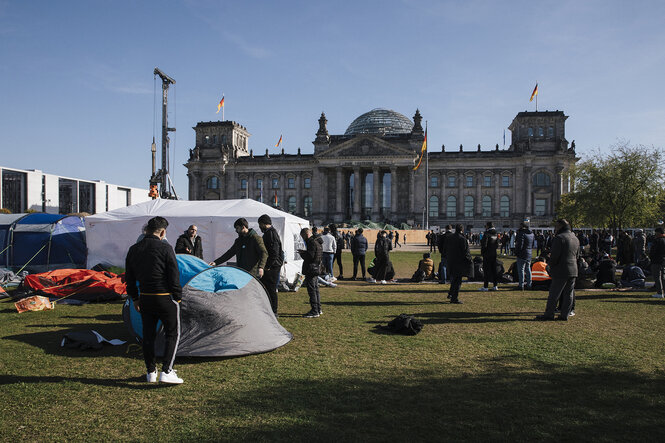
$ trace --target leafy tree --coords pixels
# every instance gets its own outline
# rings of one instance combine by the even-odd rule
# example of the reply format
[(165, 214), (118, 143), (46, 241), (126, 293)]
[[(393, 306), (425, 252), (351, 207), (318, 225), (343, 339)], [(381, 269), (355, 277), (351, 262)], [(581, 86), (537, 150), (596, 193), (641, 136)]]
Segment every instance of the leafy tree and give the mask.
[(558, 216), (568, 218), (577, 226), (583, 225), (616, 229), (653, 225), (660, 220), (665, 201), (663, 168), (665, 159), (662, 150), (643, 146), (630, 146), (625, 141), (611, 147), (612, 153), (604, 156), (599, 151), (574, 166), (569, 172), (574, 188), (572, 192), (563, 196), (557, 207)]

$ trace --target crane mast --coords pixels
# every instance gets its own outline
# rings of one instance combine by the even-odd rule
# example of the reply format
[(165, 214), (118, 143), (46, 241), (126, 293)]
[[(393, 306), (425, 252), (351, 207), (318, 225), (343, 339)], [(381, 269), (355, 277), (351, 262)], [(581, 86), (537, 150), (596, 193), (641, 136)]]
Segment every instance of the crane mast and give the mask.
[[(154, 75), (160, 77), (162, 81), (162, 136), (161, 143), (162, 147), (161, 158), (161, 168), (156, 172), (156, 147), (154, 138), (151, 146), (152, 160), (152, 174), (150, 180), (150, 195), (154, 198), (158, 195), (159, 197), (169, 199), (178, 199), (171, 182), (169, 171), (169, 141), (168, 132), (176, 132), (176, 128), (168, 128), (167, 108), (168, 104), (168, 90), (170, 85), (176, 83), (174, 79), (163, 73), (157, 66), (154, 70)], [(159, 192), (154, 191), (159, 185)]]

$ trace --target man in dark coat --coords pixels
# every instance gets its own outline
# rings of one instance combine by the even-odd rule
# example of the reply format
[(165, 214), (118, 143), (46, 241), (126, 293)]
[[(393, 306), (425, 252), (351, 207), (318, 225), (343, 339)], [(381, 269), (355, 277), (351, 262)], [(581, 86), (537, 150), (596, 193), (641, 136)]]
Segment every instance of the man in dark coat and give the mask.
[(529, 228), (528, 221), (522, 221), (516, 235), (515, 250), (516, 258), (516, 264), (518, 275), (518, 282), (517, 290), (523, 290), (525, 283), (527, 289), (531, 289), (532, 282), (531, 275), (531, 266), (532, 250), (534, 245), (535, 237)]
[(201, 237), (197, 235), (197, 226), (194, 225), (190, 225), (187, 231), (178, 237), (175, 247), (175, 254), (190, 254), (202, 259), (203, 258), (202, 243)]
[(661, 299), (665, 297), (665, 236), (663, 226), (658, 226), (655, 230), (655, 237), (651, 246), (649, 256), (651, 263), (651, 270), (655, 284), (654, 288), (656, 292), (652, 297)]
[(312, 232), (309, 228), (302, 228), (300, 234), (306, 245), (306, 250), (300, 250), (298, 251), (303, 259), (302, 273), (305, 277), (304, 285), (307, 287), (311, 307), (310, 311), (303, 315), (306, 318), (315, 318), (321, 316), (321, 311), (320, 296), (318, 284), (318, 277), (320, 273), (322, 258), (322, 246), (323, 240), (318, 236), (314, 236)]
[(452, 225), (446, 225), (444, 233), (438, 237), (438, 242), (437, 246), (439, 251), (441, 255), (441, 261), (439, 269), (439, 279), (440, 283), (444, 283), (449, 279), (447, 265), (447, 258), (445, 252), (445, 243), (448, 236), (454, 235), (452, 231)]
[(343, 278), (343, 273), (342, 254), (344, 246), (344, 238), (342, 234), (338, 230), (336, 224), (330, 224), (329, 227), (331, 235), (335, 238), (336, 242), (335, 259), (339, 269), (339, 274), (337, 279), (342, 280)]
[(281, 268), (284, 262), (284, 256), (281, 241), (277, 232), (272, 225), (272, 220), (267, 214), (263, 214), (258, 218), (259, 227), (263, 234), (263, 242), (268, 254), (263, 276), (260, 280), (266, 288), (273, 313), (277, 316), (278, 301), (277, 288), (279, 280)]
[(484, 281), (484, 286), (479, 289), (482, 291), (488, 291), (489, 280), (492, 280), (494, 291), (498, 290), (497, 259), (497, 249), (499, 246), (499, 242), (498, 235), (494, 227), (492, 222), (486, 222), (486, 229), (481, 240), (481, 253), (483, 261)]
[(358, 265), (360, 264), (362, 275), (362, 279), (365, 280), (366, 278), (365, 257), (368, 246), (368, 240), (364, 237), (362, 228), (358, 228), (354, 236), (352, 237), (350, 246), (353, 258), (353, 275), (352, 279), (356, 279), (357, 275)]
[(563, 297), (561, 305), (561, 313), (557, 319), (567, 321), (569, 316), (573, 302), (575, 280), (578, 274), (577, 260), (579, 257), (579, 242), (577, 238), (571, 230), (568, 222), (564, 219), (559, 219), (556, 223), (556, 236), (553, 238), (550, 259), (548, 263), (549, 267), (549, 273), (552, 279), (548, 298), (546, 308), (544, 315), (537, 316), (535, 320), (554, 320), (554, 314), (559, 298)]
[(383, 284), (386, 284), (386, 280), (392, 278), (390, 277), (392, 266), (389, 257), (389, 253), (392, 248), (392, 242), (388, 239), (386, 230), (382, 230), (377, 235), (377, 239), (375, 245), (375, 263), (374, 282), (379, 281)]
[(236, 260), (237, 266), (247, 271), (251, 274), (260, 279), (264, 274), (264, 270), (268, 256), (268, 254), (262, 239), (253, 229), (249, 229), (247, 220), (243, 218), (239, 218), (234, 223), (234, 228), (237, 232), (238, 236), (231, 248), (221, 256), (214, 261), (211, 265), (220, 265), (236, 255)]
[(453, 304), (459, 304), (463, 303), (459, 299), (459, 290), (461, 286), (463, 276), (471, 276), (473, 264), (467, 240), (463, 233), (463, 225), (458, 223), (455, 227), (455, 233), (446, 237), (444, 245), (444, 250), (447, 261), (447, 266), (451, 282), (448, 296)]

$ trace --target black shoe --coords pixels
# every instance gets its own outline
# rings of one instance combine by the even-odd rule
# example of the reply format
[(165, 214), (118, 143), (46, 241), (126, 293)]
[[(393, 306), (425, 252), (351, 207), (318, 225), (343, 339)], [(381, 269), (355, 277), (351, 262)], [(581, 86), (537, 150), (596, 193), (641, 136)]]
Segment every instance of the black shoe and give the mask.
[(451, 299), (452, 298), (450, 294), (448, 294), (447, 297), (449, 299)]
[(310, 311), (302, 316), (305, 318), (316, 318), (320, 316), (321, 315), (317, 312), (313, 311)]
[(554, 316), (539, 315), (535, 317), (535, 320), (540, 321), (553, 321), (555, 320)]
[(453, 304), (463, 304), (463, 302), (459, 300), (451, 300), (450, 303)]

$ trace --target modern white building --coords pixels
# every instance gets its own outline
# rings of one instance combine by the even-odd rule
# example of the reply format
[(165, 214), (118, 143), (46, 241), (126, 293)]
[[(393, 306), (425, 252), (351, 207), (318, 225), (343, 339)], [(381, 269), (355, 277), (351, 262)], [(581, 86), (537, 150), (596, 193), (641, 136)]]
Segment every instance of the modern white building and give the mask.
[(27, 170), (11, 168), (0, 166), (0, 199), (3, 207), (14, 213), (33, 211), (60, 214), (78, 213), (85, 212), (91, 214), (99, 213), (131, 205), (149, 200), (147, 188), (136, 188), (111, 184), (98, 180), (87, 180), (61, 176), (45, 173), (39, 170)]

